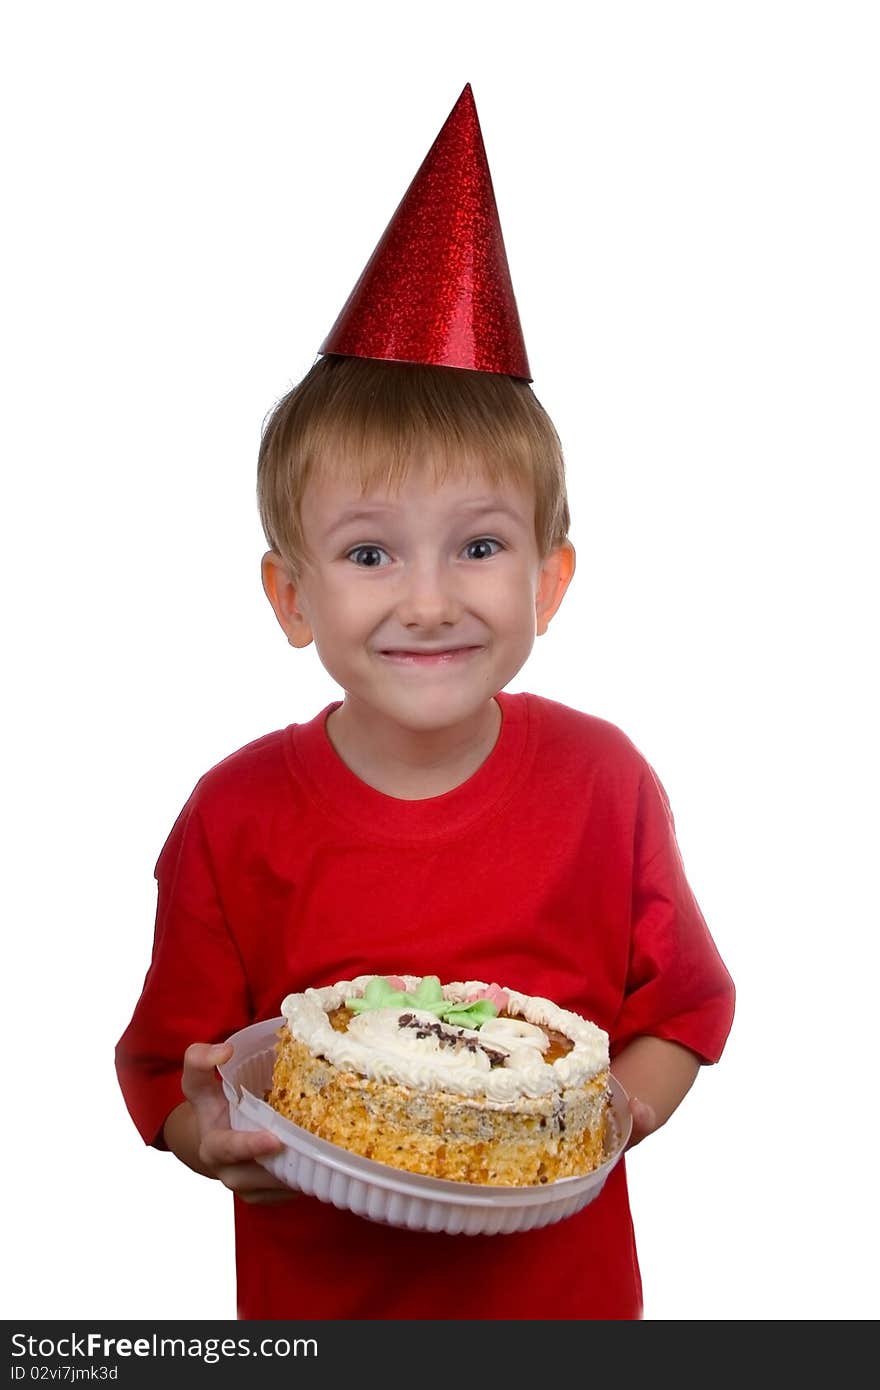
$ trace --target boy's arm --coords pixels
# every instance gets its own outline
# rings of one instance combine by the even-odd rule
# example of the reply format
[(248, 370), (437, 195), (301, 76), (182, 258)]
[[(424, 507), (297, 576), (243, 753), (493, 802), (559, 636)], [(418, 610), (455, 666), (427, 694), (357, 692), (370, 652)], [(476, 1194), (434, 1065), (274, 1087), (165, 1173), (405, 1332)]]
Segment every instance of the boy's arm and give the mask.
[(633, 1126), (630, 1148), (666, 1123), (691, 1087), (701, 1066), (701, 1060), (689, 1049), (677, 1043), (645, 1034), (634, 1039), (613, 1059), (611, 1070), (630, 1098)]

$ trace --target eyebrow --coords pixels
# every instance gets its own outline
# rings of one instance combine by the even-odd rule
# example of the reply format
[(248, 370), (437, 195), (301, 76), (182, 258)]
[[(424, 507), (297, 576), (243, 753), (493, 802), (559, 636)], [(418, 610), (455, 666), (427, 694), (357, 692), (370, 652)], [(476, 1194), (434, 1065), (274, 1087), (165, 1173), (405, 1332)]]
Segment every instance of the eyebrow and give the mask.
[[(324, 538), (326, 540), (345, 525), (357, 521), (366, 521), (393, 513), (396, 509), (392, 506), (384, 504), (371, 504), (345, 509), (325, 533)], [(472, 517), (494, 514), (503, 515), (521, 526), (524, 524), (521, 517), (516, 511), (501, 500), (487, 499), (475, 499), (460, 506), (459, 512)]]

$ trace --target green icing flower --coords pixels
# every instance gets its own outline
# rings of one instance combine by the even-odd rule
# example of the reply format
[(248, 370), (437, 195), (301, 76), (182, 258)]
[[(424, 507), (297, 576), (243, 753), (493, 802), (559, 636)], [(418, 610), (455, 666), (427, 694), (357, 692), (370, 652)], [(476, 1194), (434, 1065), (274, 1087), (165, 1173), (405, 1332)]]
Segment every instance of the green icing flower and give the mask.
[(383, 1008), (403, 1008), (410, 1007), (434, 1014), (448, 1023), (462, 1027), (476, 1029), (498, 1013), (497, 1006), (489, 999), (480, 999), (458, 1003), (443, 998), (439, 977), (429, 976), (422, 979), (415, 991), (407, 992), (397, 991), (385, 977), (374, 977), (368, 982), (362, 997), (352, 997), (345, 1000), (346, 1006), (356, 1013)]
[(397, 1007), (403, 1007), (410, 1003), (409, 996), (405, 993), (395, 990), (388, 980), (382, 977), (375, 977), (368, 982), (363, 997), (354, 997), (346, 999), (346, 1006), (356, 1013), (382, 1008)]
[(441, 1017), (447, 1022), (468, 1028), (477, 1029), (488, 1020), (497, 1015), (498, 1011), (497, 1007), (491, 1000), (485, 998), (462, 1003), (454, 1003), (445, 1000), (445, 1005), (439, 1012)]

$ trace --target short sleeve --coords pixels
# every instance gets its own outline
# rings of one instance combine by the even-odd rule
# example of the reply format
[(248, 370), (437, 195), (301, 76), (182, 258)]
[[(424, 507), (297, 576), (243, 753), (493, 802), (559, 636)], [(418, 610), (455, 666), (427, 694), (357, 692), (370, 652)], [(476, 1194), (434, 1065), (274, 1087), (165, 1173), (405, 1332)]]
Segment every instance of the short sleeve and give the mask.
[(718, 1061), (732, 1026), (735, 998), (734, 985), (717, 949), (688, 882), (676, 838), (673, 817), (664, 788), (651, 767), (646, 763), (639, 789), (639, 805), (634, 837), (630, 951), (624, 1001), (612, 1031), (614, 1054), (639, 1035), (651, 1035), (679, 1043), (694, 1052), (705, 1063)]
[(193, 1042), (219, 1042), (251, 1021), (251, 1009), (243, 963), (224, 916), (204, 827), (198, 811), (198, 787), (177, 819), (155, 866), (158, 894), (152, 959), (132, 1018), (116, 1047), (115, 1060), (118, 1080), (131, 1117), (145, 1142), (164, 1147), (161, 1132), (168, 1114), (184, 1099), (180, 1086), (184, 1051)]

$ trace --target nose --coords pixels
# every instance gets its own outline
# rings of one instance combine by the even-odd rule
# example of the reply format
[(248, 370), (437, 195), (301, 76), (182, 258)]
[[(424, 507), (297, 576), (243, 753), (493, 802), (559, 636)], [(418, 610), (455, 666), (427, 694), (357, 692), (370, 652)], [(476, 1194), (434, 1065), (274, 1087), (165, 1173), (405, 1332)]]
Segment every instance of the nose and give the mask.
[(463, 609), (457, 591), (454, 577), (439, 558), (426, 558), (422, 560), (415, 560), (408, 565), (402, 578), (397, 610), (398, 619), (404, 627), (428, 630), (457, 622)]

